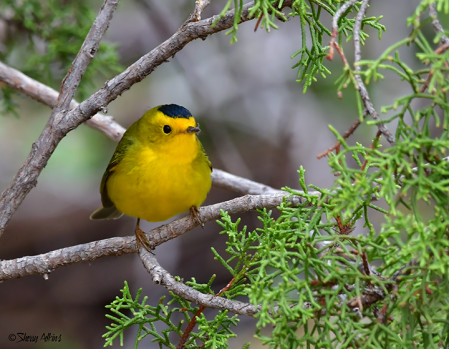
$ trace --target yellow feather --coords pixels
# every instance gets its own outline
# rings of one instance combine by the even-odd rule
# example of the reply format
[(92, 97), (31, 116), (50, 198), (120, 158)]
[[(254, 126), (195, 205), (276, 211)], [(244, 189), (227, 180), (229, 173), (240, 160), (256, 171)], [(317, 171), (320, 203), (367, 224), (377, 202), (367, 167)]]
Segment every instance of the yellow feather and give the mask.
[[(196, 134), (196, 120), (192, 117), (169, 117), (159, 110), (160, 106), (150, 110), (130, 127), (121, 140), (104, 175), (101, 188), (103, 208), (96, 211), (90, 218), (99, 219), (117, 218), (117, 210), (127, 215), (144, 219), (151, 222), (163, 221), (188, 210), (193, 206), (200, 206), (204, 201), (211, 186), (211, 170), (210, 163)], [(164, 130), (168, 125), (171, 131), (168, 135)], [(110, 213), (114, 205), (116, 209), (114, 215)]]

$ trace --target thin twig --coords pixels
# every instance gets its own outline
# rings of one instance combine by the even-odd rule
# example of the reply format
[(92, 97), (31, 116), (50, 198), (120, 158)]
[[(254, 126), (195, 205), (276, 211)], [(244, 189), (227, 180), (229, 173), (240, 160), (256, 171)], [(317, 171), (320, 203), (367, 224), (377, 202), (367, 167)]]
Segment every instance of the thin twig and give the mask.
[(250, 316), (253, 316), (260, 310), (251, 304), (235, 301), (209, 294), (204, 294), (178, 281), (164, 269), (159, 264), (154, 255), (150, 253), (143, 248), (140, 248), (139, 253), (144, 266), (150, 274), (154, 283), (164, 286), (170, 291), (188, 301), (210, 308), (223, 310), (227, 310), (235, 314)]
[[(429, 15), (433, 18), (432, 22), (434, 30), (437, 34), (441, 34), (440, 42), (441, 44), (435, 51), (436, 54), (440, 54), (449, 48), (449, 38), (444, 35), (444, 29), (438, 19), (438, 14), (436, 10), (436, 3), (429, 4)], [(424, 83), (419, 90), (419, 93), (423, 93), (427, 88), (430, 82), (433, 75), (433, 71), (431, 69)]]
[(387, 304), (384, 304), (381, 310), (376, 312), (376, 310), (374, 314), (376, 316), (377, 320), (378, 323), (382, 323), (385, 324), (387, 319), (386, 315), (387, 311)]
[[(376, 111), (371, 101), (368, 93), (360, 75), (361, 67), (357, 64), (361, 59), (361, 49), (360, 34), (361, 26), (369, 1), (370, 0), (363, 0), (358, 13), (356, 17), (353, 29), (354, 41), (354, 52), (355, 60), (354, 58), (355, 71), (356, 73), (354, 77), (357, 83), (356, 87), (359, 93), (367, 111), (371, 118), (377, 121), (381, 120)], [(395, 140), (393, 136), (386, 127), (383, 123), (378, 123), (377, 126), (382, 133), (390, 144), (393, 145), (395, 144)]]
[(262, 14), (264, 13), (262, 13), (256, 23), (256, 25), (254, 29), (254, 32), (256, 32), (262, 20), (264, 15)]
[[(37, 274), (43, 275), (48, 274), (58, 268), (82, 262), (90, 262), (99, 258), (133, 253), (137, 252), (135, 236), (118, 237), (97, 241), (56, 250), (36, 256), (28, 256), (6, 261), (0, 261), (0, 281)], [(294, 196), (289, 198), (286, 192), (280, 194), (262, 195), (248, 195), (224, 202), (199, 208), (202, 222), (216, 221), (221, 215), (221, 210), (226, 211), (230, 214), (234, 214), (264, 208), (270, 209), (279, 206), (284, 200), (294, 206), (304, 202), (305, 198)], [(198, 226), (198, 222), (191, 219), (189, 215), (151, 230), (146, 234), (150, 243), (154, 247), (184, 234)], [(308, 192), (312, 195), (321, 193)]]
[[(335, 47), (335, 48), (340, 56), (343, 62), (345, 67), (349, 67), (349, 64), (345, 56), (343, 51), (340, 47), (336, 41), (334, 41), (331, 47)], [(333, 56), (333, 49), (330, 49), (330, 53), (332, 50), (332, 56), (330, 56), (330, 54), (327, 56), (326, 57), (330, 60), (332, 60)]]
[[(371, 101), (365, 86), (360, 76), (361, 67), (356, 64), (361, 60), (361, 51), (360, 36), (361, 24), (363, 20), (369, 0), (363, 0), (358, 13), (357, 14), (353, 29), (355, 59), (354, 63), (355, 67), (355, 71), (356, 89), (358, 90), (363, 102), (368, 113), (374, 120), (379, 121), (380, 119)], [(348, 66), (347, 60), (341, 49), (336, 42), (336, 37), (338, 34), (338, 21), (343, 13), (350, 7), (354, 5), (356, 1), (351, 0), (345, 3), (337, 12), (334, 16), (332, 26), (333, 30), (330, 43), (330, 50), (327, 58), (332, 60), (334, 53), (333, 48), (335, 47), (340, 55), (345, 65)], [(378, 128), (385, 136), (388, 142), (393, 145), (395, 142), (394, 138), (383, 123), (377, 124)], [(331, 150), (319, 155), (318, 158), (325, 156), (331, 151), (338, 148), (340, 144), (338, 142)]]
[[(234, 24), (235, 10), (228, 11), (217, 23), (218, 15), (210, 18), (182, 26), (173, 36), (131, 65), (123, 72), (105, 83), (102, 88), (76, 107), (68, 112), (63, 119), (55, 118), (55, 124), (52, 128), (50, 135), (55, 137), (41, 137), (33, 146), (29, 158), (0, 198), (0, 236), (14, 213), (27, 195), (36, 184), (38, 176), (61, 139), (69, 132), (98, 112), (105, 109), (107, 105), (132, 86), (146, 77), (158, 66), (167, 61), (191, 41), (200, 38), (204, 38), (210, 35), (229, 28)], [(249, 14), (249, 9), (253, 6), (253, 2), (243, 6), (241, 14), (240, 23), (253, 19)], [(291, 6), (292, 0), (282, 2), (281, 8)], [(39, 142), (43, 138), (46, 142)]]
[[(329, 60), (333, 60), (334, 50), (334, 46), (342, 59), (345, 66), (349, 66), (347, 60), (343, 52), (337, 43), (336, 38), (338, 34), (338, 22), (343, 13), (347, 11), (350, 7), (354, 5), (356, 1), (351, 0), (342, 5), (333, 17), (332, 28), (333, 29), (330, 44), (330, 50), (327, 57)], [(360, 33), (361, 25), (369, 0), (364, 0), (357, 15), (353, 30), (354, 36), (355, 62), (354, 61), (356, 73), (361, 72), (361, 67), (355, 64), (361, 60), (360, 37)], [(357, 84), (356, 89), (358, 90), (366, 109), (366, 112), (375, 120), (380, 120), (380, 119), (371, 101), (365, 86), (359, 74), (354, 74)], [(384, 124), (380, 123), (378, 126), (379, 131), (383, 133), (390, 144), (394, 144), (395, 140)], [(320, 159), (336, 149), (338, 153), (341, 144), (339, 141), (326, 151), (318, 155), (317, 158)], [(356, 121), (346, 133), (343, 137), (345, 139), (354, 132), (356, 128), (360, 125), (361, 122), (358, 118)]]
[[(353, 124), (345, 133), (343, 136), (344, 139), (347, 139), (357, 128), (361, 123), (360, 119), (357, 119)], [(329, 148), (324, 152), (318, 155), (317, 156), (318, 159), (320, 159), (339, 147), (341, 144), (341, 142), (339, 140), (338, 142), (333, 145), (333, 146)]]
[(338, 22), (340, 18), (349, 8), (350, 7), (354, 6), (354, 4), (359, 0), (351, 0), (345, 3), (338, 9), (333, 18), (332, 25), (333, 33), (335, 33), (335, 36), (334, 34), (331, 36), (335, 37), (337, 35), (338, 31)]
[[(362, 69), (357, 63), (362, 59), (362, 55), (360, 49), (360, 31), (362, 24), (363, 18), (365, 15), (366, 9), (370, 0), (363, 0), (358, 13), (355, 19), (354, 28), (354, 59), (355, 71), (356, 73), (354, 77), (357, 82), (357, 88), (367, 111), (370, 116), (376, 121), (380, 121), (380, 118), (375, 109), (364, 84), (361, 77), (359, 73)], [(379, 123), (377, 126), (379, 130), (385, 137), (390, 144), (394, 146), (395, 142), (394, 137), (383, 123)]]
[(50, 118), (50, 123), (56, 125), (59, 121), (63, 119), (69, 110), (70, 105), (84, 73), (97, 52), (102, 38), (109, 26), (109, 24), (117, 7), (119, 0), (105, 0), (98, 14), (77, 55), (71, 65), (66, 75), (63, 80), (57, 103)]
[(444, 43), (444, 44), (440, 46), (434, 51), (436, 54), (440, 54), (447, 50), (448, 48), (449, 50), (449, 43)]
[[(433, 71), (434, 70), (430, 69), (427, 77), (424, 83), (419, 90), (419, 93), (424, 93), (427, 88), (428, 87), (433, 75)], [(440, 54), (449, 49), (449, 43), (444, 43), (444, 44), (440, 46), (434, 51), (436, 54)]]
[(197, 319), (207, 307), (204, 305), (200, 305), (197, 311), (191, 320), (183, 333), (179, 342), (176, 347), (176, 349), (183, 349), (186, 342), (191, 332), (194, 328), (196, 326), (197, 320)]
[(432, 23), (435, 31), (439, 34), (441, 34), (440, 42), (443, 44), (449, 44), (449, 38), (445, 35), (444, 34), (444, 29), (438, 19), (438, 15), (436, 9), (436, 3), (434, 2), (429, 5), (429, 13), (431, 17), (433, 17)]
[(369, 276), (371, 275), (370, 268), (367, 256), (366, 251), (363, 251), (361, 255), (363, 264), (364, 272), (367, 276)]
[[(360, 302), (363, 307), (366, 307), (376, 303), (386, 298), (388, 294), (381, 287), (368, 283), (360, 298), (360, 299), (355, 298), (351, 300), (347, 303), (349, 307), (353, 308), (358, 307)], [(401, 276), (405, 276), (411, 274), (413, 270), (413, 267), (419, 265), (417, 258), (415, 258), (401, 267), (398, 271), (393, 274), (389, 279), (393, 283), (385, 283), (385, 287), (387, 291), (391, 293), (393, 290), (397, 289), (397, 285), (401, 282)], [(372, 273), (376, 270), (372, 269), (367, 265), (368, 270)], [(375, 272), (377, 277), (379, 277), (384, 280), (387, 280), (380, 276)]]
[(66, 77), (64, 78), (58, 100), (47, 124), (36, 142), (32, 144), (32, 149), (25, 163), (20, 169), (9, 186), (2, 194), (0, 198), (0, 236), (2, 235), (7, 224), (14, 213), (23, 201), (26, 196), (37, 183), (37, 179), (43, 169), (46, 165), (50, 157), (63, 137), (72, 129), (70, 123), (72, 116), (69, 110), (72, 99), (84, 73), (97, 51), (101, 40), (108, 27), (119, 0), (105, 0), (79, 52), (73, 62)]
[[(180, 349), (184, 348), (184, 346), (191, 332), (194, 328), (197, 322), (197, 319), (206, 308), (206, 306), (204, 305), (200, 305), (200, 307), (192, 318), (185, 330), (177, 346), (176, 345), (176, 349)], [(233, 279), (222, 289), (214, 296), (219, 297), (223, 294), (223, 293), (229, 290), (232, 286), (235, 280), (235, 278), (231, 278)]]
[(409, 275), (412, 272), (412, 268), (419, 265), (417, 257), (411, 260), (411, 261), (404, 265), (390, 277), (390, 280), (396, 282), (394, 283), (398, 283), (401, 281), (401, 277)]
[(197, 22), (201, 20), (201, 15), (204, 9), (210, 4), (210, 0), (198, 0), (196, 1), (195, 2), (195, 7), (193, 12), (183, 25), (184, 26), (192, 22)]
[(338, 22), (343, 13), (347, 11), (350, 7), (354, 5), (358, 0), (350, 0), (342, 5), (339, 9), (335, 14), (333, 18), (332, 25), (332, 33), (330, 42), (329, 47), (330, 47), (329, 52), (329, 54), (325, 57), (329, 60), (333, 60), (334, 52), (334, 47), (336, 48), (342, 59), (346, 67), (347, 65), (348, 67), (348, 63), (341, 49), (336, 41), (336, 38), (338, 34)]
[[(370, 150), (371, 149), (373, 150), (376, 145), (379, 141), (381, 134), (381, 133), (379, 130), (376, 135), (374, 140), (373, 141), (370, 146)], [(363, 164), (362, 163), (361, 171), (364, 171), (367, 165), (368, 161), (366, 158)]]

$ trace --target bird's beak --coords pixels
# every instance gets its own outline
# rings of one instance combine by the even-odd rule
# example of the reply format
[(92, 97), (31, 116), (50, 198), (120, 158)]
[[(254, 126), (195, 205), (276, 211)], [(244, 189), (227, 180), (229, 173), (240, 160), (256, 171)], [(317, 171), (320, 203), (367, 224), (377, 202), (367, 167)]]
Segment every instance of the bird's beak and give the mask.
[(200, 129), (199, 127), (195, 127), (189, 126), (185, 132), (188, 133), (192, 133), (199, 134), (201, 130)]

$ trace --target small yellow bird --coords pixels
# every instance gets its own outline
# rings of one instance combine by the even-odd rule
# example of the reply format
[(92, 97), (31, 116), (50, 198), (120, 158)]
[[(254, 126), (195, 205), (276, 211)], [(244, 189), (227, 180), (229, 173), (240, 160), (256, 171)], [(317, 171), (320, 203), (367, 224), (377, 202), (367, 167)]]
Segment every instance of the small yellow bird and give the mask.
[(102, 206), (91, 215), (91, 219), (118, 219), (124, 214), (138, 218), (135, 231), (138, 247), (140, 242), (148, 251), (150, 248), (149, 243), (139, 225), (141, 218), (150, 222), (164, 221), (178, 214), (190, 210), (191, 217), (202, 224), (198, 208), (204, 201), (211, 187), (211, 164), (197, 136), (200, 130), (194, 118), (186, 108), (173, 104), (154, 107), (148, 111), (125, 132), (114, 153), (103, 176), (100, 187)]

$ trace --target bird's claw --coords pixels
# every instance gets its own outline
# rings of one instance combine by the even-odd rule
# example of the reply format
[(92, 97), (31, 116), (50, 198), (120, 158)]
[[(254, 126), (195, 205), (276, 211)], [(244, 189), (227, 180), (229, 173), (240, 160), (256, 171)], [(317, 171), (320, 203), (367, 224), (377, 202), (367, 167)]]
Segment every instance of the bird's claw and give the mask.
[(138, 223), (135, 230), (136, 240), (137, 247), (139, 250), (140, 246), (143, 246), (148, 252), (152, 253), (152, 250), (154, 250), (154, 248), (150, 243), (143, 230), (140, 229), (139, 222)]
[(200, 211), (198, 207), (196, 206), (192, 206), (190, 209), (190, 215), (192, 219), (195, 223), (199, 225), (204, 229), (204, 224), (202, 220), (201, 221)]

